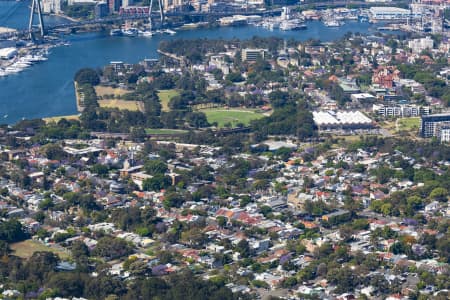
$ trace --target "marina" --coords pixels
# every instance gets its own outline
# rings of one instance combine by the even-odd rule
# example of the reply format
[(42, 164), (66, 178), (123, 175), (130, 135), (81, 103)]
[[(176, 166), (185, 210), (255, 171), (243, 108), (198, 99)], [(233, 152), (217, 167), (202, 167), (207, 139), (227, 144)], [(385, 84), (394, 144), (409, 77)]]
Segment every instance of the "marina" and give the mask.
[(14, 74), (19, 73), (27, 69), (33, 65), (38, 63), (43, 62), (48, 60), (47, 55), (47, 51), (40, 50), (35, 52), (31, 52), (23, 56), (2, 63), (0, 69), (0, 77), (3, 77)]
[[(263, 20), (257, 16), (249, 16), (250, 23), (257, 26), (209, 26), (204, 22), (187, 24), (177, 29), (151, 30), (147, 27), (129, 26), (136, 29), (129, 38), (122, 35), (122, 28), (116, 28), (113, 32), (109, 27), (105, 31), (70, 34), (70, 31), (45, 45), (28, 45), (21, 43), (20, 47), (26, 50), (13, 60), (0, 60), (1, 65), (0, 89), (3, 93), (0, 99), (0, 115), (6, 116), (3, 121), (10, 124), (24, 118), (32, 118), (76, 114), (75, 95), (73, 88), (73, 76), (81, 68), (89, 66), (97, 67), (116, 60), (135, 63), (144, 59), (158, 57), (157, 49), (160, 41), (177, 38), (186, 39), (210, 38), (215, 39), (248, 39), (255, 36), (266, 37), (274, 36), (302, 41), (313, 38), (328, 41), (338, 39), (349, 32), (370, 33), (376, 31), (379, 24), (358, 21), (351, 14), (339, 28), (327, 27), (321, 19), (307, 13), (287, 12), (275, 23), (273, 18), (268, 17)], [(4, 26), (10, 28), (23, 29), (27, 27), (29, 8), (24, 3), (19, 2), (20, 7)], [(40, 61), (17, 60), (33, 53), (29, 52), (34, 46), (43, 51), (36, 54), (44, 56)], [(66, 19), (53, 16), (43, 16), (46, 24), (65, 23)], [(15, 5), (15, 2), (0, 1), (0, 19), (9, 6)], [(16, 43), (12, 41), (1, 41), (0, 47), (17, 47)], [(10, 105), (13, 98), (15, 105)]]
[(153, 30), (155, 31), (145, 30), (139, 30), (135, 28), (130, 28), (128, 29), (111, 29), (110, 32), (110, 36), (118, 36), (135, 37), (139, 36), (146, 37), (151, 37), (157, 34), (164, 34), (175, 35), (176, 31), (169, 29)]

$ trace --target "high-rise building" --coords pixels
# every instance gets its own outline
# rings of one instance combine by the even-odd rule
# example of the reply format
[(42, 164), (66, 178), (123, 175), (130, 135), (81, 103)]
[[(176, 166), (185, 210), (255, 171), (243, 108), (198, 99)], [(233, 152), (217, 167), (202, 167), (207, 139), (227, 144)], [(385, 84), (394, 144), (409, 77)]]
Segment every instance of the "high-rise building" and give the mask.
[(183, 6), (184, 2), (183, 0), (163, 0), (163, 6), (165, 11), (172, 10), (174, 10)]
[(104, 17), (108, 15), (109, 11), (108, 4), (105, 2), (100, 2), (98, 3), (97, 3), (94, 10), (96, 20)]
[(134, 4), (134, 0), (122, 0), (122, 4), (121, 7), (126, 8), (133, 5)]
[(439, 138), (441, 142), (446, 142), (446, 143), (450, 142), (450, 126), (443, 126), (442, 128), (441, 126), (440, 134)]
[(46, 13), (54, 13), (58, 14), (61, 13), (61, 0), (42, 0), (41, 3), (43, 12)]
[(115, 12), (119, 11), (119, 10), (121, 6), (122, 1), (120, 0), (108, 0), (108, 5), (110, 13), (111, 12)]
[(413, 39), (408, 42), (408, 46), (412, 51), (414, 53), (418, 54), (425, 50), (429, 49), (433, 49), (434, 42), (432, 38), (428, 36), (427, 37), (418, 39)]
[(448, 132), (448, 128), (450, 128), (450, 113), (445, 113), (441, 114), (435, 114), (426, 116), (422, 116), (421, 120), (420, 129), (420, 135), (425, 138), (432, 137), (436, 137), (441, 140), (447, 136)]

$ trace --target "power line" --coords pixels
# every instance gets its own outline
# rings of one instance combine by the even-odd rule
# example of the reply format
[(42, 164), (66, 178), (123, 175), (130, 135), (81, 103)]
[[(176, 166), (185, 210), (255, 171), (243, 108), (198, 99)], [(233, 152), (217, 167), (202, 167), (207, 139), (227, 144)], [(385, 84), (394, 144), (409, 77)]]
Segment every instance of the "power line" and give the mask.
[(4, 26), (8, 20), (20, 7), (19, 3), (14, 3), (14, 5), (9, 8), (9, 9), (0, 20), (0, 25)]

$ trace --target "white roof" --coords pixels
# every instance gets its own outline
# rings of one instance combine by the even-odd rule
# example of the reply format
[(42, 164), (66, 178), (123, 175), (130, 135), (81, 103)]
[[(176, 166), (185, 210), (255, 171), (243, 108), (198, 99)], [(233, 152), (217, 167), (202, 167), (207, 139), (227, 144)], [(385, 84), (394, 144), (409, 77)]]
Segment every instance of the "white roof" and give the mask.
[(371, 7), (370, 10), (370, 12), (375, 13), (410, 13), (410, 10), (408, 9), (399, 8), (395, 7)]
[(352, 94), (352, 98), (353, 97), (357, 99), (372, 98), (376, 97), (371, 94), (367, 93), (359, 93), (357, 94)]
[(339, 111), (335, 113), (331, 112), (320, 111), (318, 112), (313, 112), (313, 116), (314, 122), (318, 125), (337, 125), (342, 124), (340, 125), (351, 124), (371, 124), (372, 120), (359, 111)]

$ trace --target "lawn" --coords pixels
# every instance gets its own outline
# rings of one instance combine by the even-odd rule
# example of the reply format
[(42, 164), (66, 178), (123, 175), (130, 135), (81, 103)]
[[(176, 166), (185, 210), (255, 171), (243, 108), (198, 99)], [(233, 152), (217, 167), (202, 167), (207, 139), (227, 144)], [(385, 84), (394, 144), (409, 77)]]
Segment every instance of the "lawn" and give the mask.
[(49, 251), (54, 253), (62, 259), (66, 259), (70, 257), (69, 253), (65, 252), (64, 250), (60, 249), (55, 246), (47, 246), (40, 242), (29, 239), (21, 242), (11, 244), (10, 247), (13, 252), (12, 254), (22, 258), (28, 258), (32, 256), (34, 252), (41, 251)]
[(101, 96), (102, 97), (106, 95), (110, 95), (121, 96), (130, 92), (124, 89), (104, 86), (95, 86), (94, 88), (96, 92), (97, 96)]
[(398, 119), (398, 130), (401, 131), (418, 131), (418, 130), (420, 126), (420, 118), (418, 117), (413, 117), (409, 118), (404, 118)]
[(117, 108), (120, 110), (141, 111), (143, 111), (143, 103), (139, 101), (133, 101), (119, 100), (116, 99), (112, 100), (98, 100), (99, 106), (103, 108)]
[(229, 123), (232, 127), (236, 127), (238, 123), (242, 123), (246, 126), (249, 125), (250, 121), (257, 119), (263, 118), (265, 116), (261, 113), (259, 113), (252, 110), (238, 109), (227, 109), (222, 108), (218, 109), (211, 109), (199, 110), (205, 114), (210, 125), (211, 124), (217, 121), (218, 127), (225, 127), (225, 124)]
[(69, 115), (63, 116), (47, 117), (42, 119), (47, 123), (53, 122), (57, 122), (56, 123), (60, 120), (64, 118), (64, 119), (71, 120), (79, 120), (80, 115), (76, 114), (78, 115)]
[(146, 131), (147, 134), (152, 134), (156, 135), (159, 134), (163, 134), (174, 135), (187, 133), (187, 131), (185, 130), (167, 129), (149, 129), (151, 128), (146, 129)]
[(160, 100), (162, 108), (162, 111), (166, 111), (164, 112), (170, 111), (170, 109), (168, 105), (169, 102), (172, 97), (179, 95), (179, 93), (178, 91), (174, 89), (169, 89), (171, 90), (159, 90), (158, 92), (158, 96)]

